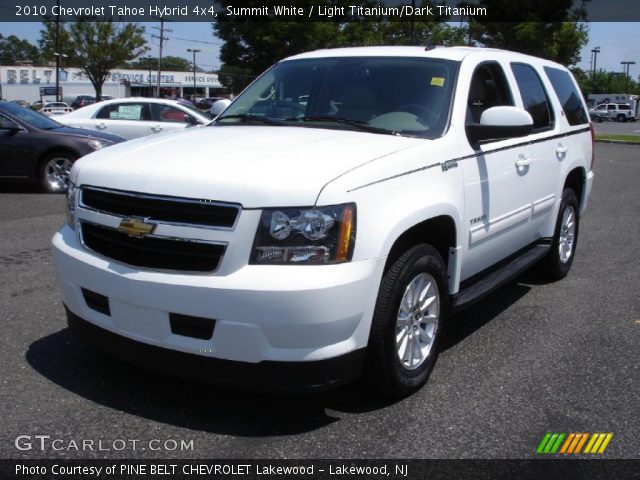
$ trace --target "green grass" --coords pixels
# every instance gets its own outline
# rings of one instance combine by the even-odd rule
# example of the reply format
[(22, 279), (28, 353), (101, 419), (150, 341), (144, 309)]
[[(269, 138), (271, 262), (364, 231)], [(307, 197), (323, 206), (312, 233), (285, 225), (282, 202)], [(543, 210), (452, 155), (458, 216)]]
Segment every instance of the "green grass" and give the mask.
[(597, 140), (620, 141), (636, 143), (640, 144), (640, 135), (628, 135), (606, 134), (596, 134), (595, 139)]

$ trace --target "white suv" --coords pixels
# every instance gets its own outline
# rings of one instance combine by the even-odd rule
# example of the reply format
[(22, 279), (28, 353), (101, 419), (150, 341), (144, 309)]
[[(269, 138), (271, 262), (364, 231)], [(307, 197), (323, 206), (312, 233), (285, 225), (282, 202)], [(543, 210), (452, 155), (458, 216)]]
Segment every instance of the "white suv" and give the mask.
[(120, 144), (77, 161), (72, 171), (67, 223), (53, 238), (55, 263), (71, 330), (121, 357), (144, 366), (191, 378), (254, 389), (322, 389), (336, 386), (366, 374), (384, 393), (406, 396), (425, 383), (435, 363), (444, 325), (452, 313), (469, 305), (539, 261), (550, 279), (566, 276), (576, 251), (579, 217), (585, 209), (593, 181), (593, 135), (582, 96), (568, 69), (553, 62), (505, 51), (471, 48), (372, 47), (315, 51), (283, 60), (264, 73), (227, 108), (212, 126)]

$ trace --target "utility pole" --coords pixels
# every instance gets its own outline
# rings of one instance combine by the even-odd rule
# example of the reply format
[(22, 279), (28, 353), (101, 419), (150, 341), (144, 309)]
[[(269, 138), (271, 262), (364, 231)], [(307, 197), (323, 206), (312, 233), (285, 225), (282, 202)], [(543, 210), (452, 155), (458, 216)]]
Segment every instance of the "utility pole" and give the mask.
[(201, 52), (201, 50), (199, 49), (190, 49), (190, 48), (186, 50), (193, 53), (193, 99), (195, 103), (196, 95), (196, 53)]
[(160, 97), (161, 79), (160, 81), (161, 73), (161, 66), (162, 56), (163, 44), (166, 39), (163, 32), (171, 32), (174, 30), (166, 29), (164, 27), (164, 21), (165, 21), (163, 17), (153, 17), (160, 20), (160, 27), (152, 27), (155, 29), (160, 31), (160, 36), (152, 35), (153, 38), (158, 38), (160, 43), (159, 44), (158, 70), (157, 79), (157, 88), (156, 97)]
[(148, 80), (149, 92), (149, 96), (153, 97), (152, 84), (152, 73), (151, 62), (152, 58), (150, 54), (146, 57), (147, 59), (147, 65), (149, 73)]
[(625, 84), (628, 90), (628, 88), (630, 77), (630, 73), (629, 75), (630, 69), (630, 65), (635, 65), (636, 61), (622, 61), (621, 63), (623, 66), (623, 71), (625, 74)]
[(59, 13), (60, 9), (60, 5), (59, 0), (56, 1), (58, 15), (57, 13), (56, 18), (56, 51), (55, 55), (56, 59), (56, 100), (57, 102), (61, 101), (60, 90), (59, 78), (60, 62), (60, 15)]

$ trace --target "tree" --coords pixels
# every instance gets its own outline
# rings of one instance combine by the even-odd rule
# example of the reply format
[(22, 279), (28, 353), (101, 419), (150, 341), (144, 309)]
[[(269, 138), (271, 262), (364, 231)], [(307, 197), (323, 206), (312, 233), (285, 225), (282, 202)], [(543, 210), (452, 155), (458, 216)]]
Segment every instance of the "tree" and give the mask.
[(640, 84), (624, 74), (625, 73), (599, 70), (594, 74), (583, 72), (583, 75), (577, 74), (574, 69), (574, 74), (582, 90), (585, 95), (592, 94), (611, 94), (615, 93), (622, 94), (640, 94)]
[(21, 39), (14, 35), (10, 35), (9, 37), (4, 37), (0, 32), (0, 64), (7, 65), (13, 65), (21, 63), (29, 63), (36, 64), (43, 63), (39, 49), (26, 40)]
[(220, 68), (218, 74), (218, 78), (221, 84), (232, 94), (236, 95), (252, 82), (256, 75), (254, 74), (252, 70), (240, 67), (223, 64)]
[[(319, 7), (345, 6), (345, 16), (338, 15), (323, 21), (291, 21), (280, 19), (262, 19), (258, 22), (253, 17), (231, 17), (219, 15), (213, 26), (215, 34), (224, 41), (220, 55), (223, 66), (219, 77), (222, 84), (236, 94), (252, 79), (280, 59), (302, 52), (331, 47), (374, 45), (425, 45), (433, 43), (451, 45), (464, 44), (464, 31), (442, 22), (445, 18), (433, 18), (427, 21), (394, 21), (384, 17), (377, 18), (355, 19), (348, 16), (350, 10), (348, 6), (353, 3), (342, 0), (319, 0), (312, 3), (318, 12)], [(257, 8), (269, 3), (264, 0), (249, 0), (242, 3), (242, 7)], [(288, 5), (309, 8), (310, 0), (291, 0)], [(378, 0), (361, 0), (358, 5), (364, 7), (374, 7), (378, 5)], [(218, 0), (223, 10), (234, 4), (230, 0)], [(429, 0), (423, 0), (419, 6), (434, 5)], [(270, 4), (282, 4), (276, 1)]]
[[(181, 57), (171, 56), (163, 56), (162, 61), (162, 69), (168, 71), (193, 71), (193, 63)], [(157, 70), (158, 64), (158, 57), (142, 57), (126, 64), (124, 67), (145, 70)]]
[[(67, 65), (77, 65), (91, 82), (96, 90), (96, 99), (102, 95), (102, 87), (109, 75), (111, 70), (126, 62), (138, 57), (147, 51), (146, 42), (143, 36), (144, 28), (133, 24), (121, 24), (110, 21), (95, 22), (85, 18), (80, 18), (77, 22), (60, 25), (61, 36), (60, 53), (68, 55)], [(44, 23), (44, 28), (41, 32), (41, 48), (47, 52), (55, 52), (56, 46), (56, 25), (54, 21)]]
[(508, 21), (498, 22), (494, 21), (476, 20), (469, 22), (469, 35), (476, 43), (489, 47), (507, 49), (549, 59), (565, 65), (576, 65), (580, 60), (580, 50), (588, 42), (588, 32), (586, 24), (578, 22), (586, 20), (583, 8), (574, 8), (572, 0), (523, 0), (516, 2), (509, 0), (479, 0), (479, 7), (486, 7), (489, 12), (499, 12), (501, 19), (522, 19), (525, 11), (527, 22)]

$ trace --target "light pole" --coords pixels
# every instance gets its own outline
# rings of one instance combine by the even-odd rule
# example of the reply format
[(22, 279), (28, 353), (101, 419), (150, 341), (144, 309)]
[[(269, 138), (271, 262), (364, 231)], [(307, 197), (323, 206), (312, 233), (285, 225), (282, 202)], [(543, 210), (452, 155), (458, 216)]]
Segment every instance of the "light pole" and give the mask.
[(592, 78), (594, 76), (596, 72), (597, 54), (600, 53), (600, 48), (602, 48), (598, 46), (591, 50), (591, 51), (593, 55), (592, 74)]
[(625, 85), (628, 87), (630, 77), (629, 73), (630, 65), (635, 65), (636, 61), (622, 61), (621, 63), (623, 66), (623, 70), (625, 74)]
[(193, 89), (194, 87), (193, 94), (193, 98), (195, 102), (196, 96), (196, 53), (200, 52), (202, 50), (198, 49), (187, 49), (188, 52), (192, 52), (193, 54)]

